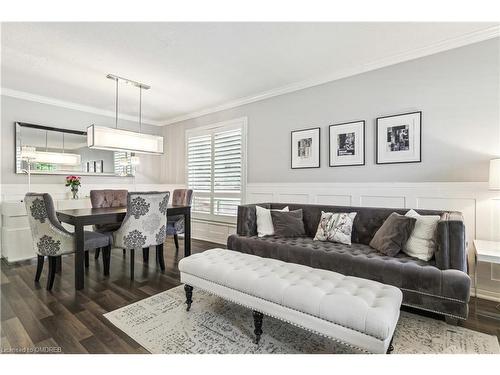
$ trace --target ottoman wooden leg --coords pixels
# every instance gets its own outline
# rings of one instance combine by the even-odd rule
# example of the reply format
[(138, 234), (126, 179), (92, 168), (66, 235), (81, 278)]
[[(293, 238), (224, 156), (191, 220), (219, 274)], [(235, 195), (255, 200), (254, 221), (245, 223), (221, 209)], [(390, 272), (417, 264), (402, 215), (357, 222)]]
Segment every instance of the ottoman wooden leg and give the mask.
[(189, 311), (191, 307), (192, 301), (192, 295), (193, 287), (189, 285), (185, 284), (184, 287), (185, 292), (186, 296), (186, 301), (187, 307), (186, 311)]
[(388, 348), (386, 354), (391, 354), (391, 353), (394, 349), (394, 347), (392, 343), (393, 343), (393, 337), (392, 337)]
[(255, 340), (255, 344), (259, 344), (260, 339), (262, 334), (262, 328), (263, 314), (259, 312), (254, 310), (253, 312), (254, 324), (255, 330), (254, 328)]

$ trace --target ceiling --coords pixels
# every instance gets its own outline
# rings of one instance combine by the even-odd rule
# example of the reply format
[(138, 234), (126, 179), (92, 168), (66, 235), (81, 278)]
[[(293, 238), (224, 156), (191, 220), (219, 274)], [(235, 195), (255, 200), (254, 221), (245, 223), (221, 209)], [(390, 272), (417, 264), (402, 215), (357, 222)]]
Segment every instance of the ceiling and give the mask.
[[(114, 82), (105, 78), (107, 72), (152, 85), (151, 89), (143, 93), (143, 117), (150, 123), (161, 125), (231, 103), (236, 104), (324, 82), (342, 75), (363, 71), (446, 49), (454, 47), (453, 41), (473, 42), (485, 30), (498, 29), (498, 24), (487, 23), (110, 23), (3, 23), (1, 36), (2, 56), (2, 88), (40, 96), (114, 113)], [(137, 116), (139, 90), (128, 85), (120, 85), (120, 114)]]

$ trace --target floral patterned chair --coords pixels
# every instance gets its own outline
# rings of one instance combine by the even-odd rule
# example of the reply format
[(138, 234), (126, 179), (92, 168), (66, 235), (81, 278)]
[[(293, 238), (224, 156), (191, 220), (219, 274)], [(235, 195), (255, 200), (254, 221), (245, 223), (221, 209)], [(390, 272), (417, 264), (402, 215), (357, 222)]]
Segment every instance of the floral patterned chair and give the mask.
[[(33, 240), (34, 249), (37, 254), (37, 269), (35, 278), (35, 282), (39, 281), (43, 268), (45, 257), (48, 256), (49, 268), (49, 273), (47, 283), (47, 290), (51, 290), (54, 282), (58, 259), (60, 261), (62, 255), (70, 254), (75, 252), (74, 235), (66, 230), (57, 218), (53, 201), (51, 196), (46, 193), (27, 193), (24, 199)], [(85, 244), (84, 247), (86, 255), (85, 261), (85, 265), (88, 266), (88, 250), (102, 247), (105, 254), (109, 254), (111, 249), (109, 236), (94, 232), (84, 231)], [(109, 262), (104, 261), (104, 271), (105, 275), (109, 274)], [(109, 256), (103, 258), (109, 259)]]
[(170, 192), (129, 192), (127, 198), (127, 213), (119, 229), (113, 233), (114, 242), (112, 246), (117, 247), (130, 251), (130, 267), (131, 279), (134, 279), (134, 265), (135, 251), (152, 246), (156, 246), (156, 256), (161, 269), (165, 269), (163, 254), (163, 244), (166, 238), (167, 210)]
[[(179, 249), (178, 234), (184, 233), (184, 215), (176, 215), (168, 217), (167, 222), (167, 235), (173, 235), (175, 245), (177, 250)], [(173, 191), (172, 205), (191, 205), (193, 197), (193, 190), (189, 189), (177, 189)]]

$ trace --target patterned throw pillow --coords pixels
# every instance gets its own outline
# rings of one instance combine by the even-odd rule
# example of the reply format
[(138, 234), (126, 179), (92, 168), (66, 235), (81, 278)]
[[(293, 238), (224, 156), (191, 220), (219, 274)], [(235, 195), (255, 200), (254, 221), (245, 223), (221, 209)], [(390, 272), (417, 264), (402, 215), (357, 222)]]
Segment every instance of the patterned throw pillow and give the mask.
[(356, 212), (348, 213), (337, 213), (323, 212), (322, 210), (322, 214), (314, 240), (336, 242), (351, 245), (351, 236), (354, 219), (357, 213)]

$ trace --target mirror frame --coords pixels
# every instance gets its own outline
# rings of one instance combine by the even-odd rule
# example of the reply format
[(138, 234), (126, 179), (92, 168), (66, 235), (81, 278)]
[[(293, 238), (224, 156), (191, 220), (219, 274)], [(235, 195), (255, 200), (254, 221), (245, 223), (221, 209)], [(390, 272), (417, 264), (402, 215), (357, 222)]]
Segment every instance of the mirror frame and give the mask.
[[(58, 128), (16, 121), (14, 124), (15, 126), (15, 138), (14, 169), (16, 174), (25, 174), (22, 169), (18, 170), (17, 159), (18, 148), (22, 147), (21, 140), (21, 136), (20, 132), (22, 127), (48, 131), (53, 131), (61, 133), (65, 133), (81, 135), (87, 137), (87, 131), (81, 131), (69, 129)], [(73, 173), (78, 175), (89, 176), (119, 177), (121, 178), (132, 177), (136, 177), (133, 175), (125, 175), (125, 176), (114, 173), (78, 172), (77, 173), (69, 171), (40, 171), (32, 170), (31, 173), (33, 175), (67, 175)]]

